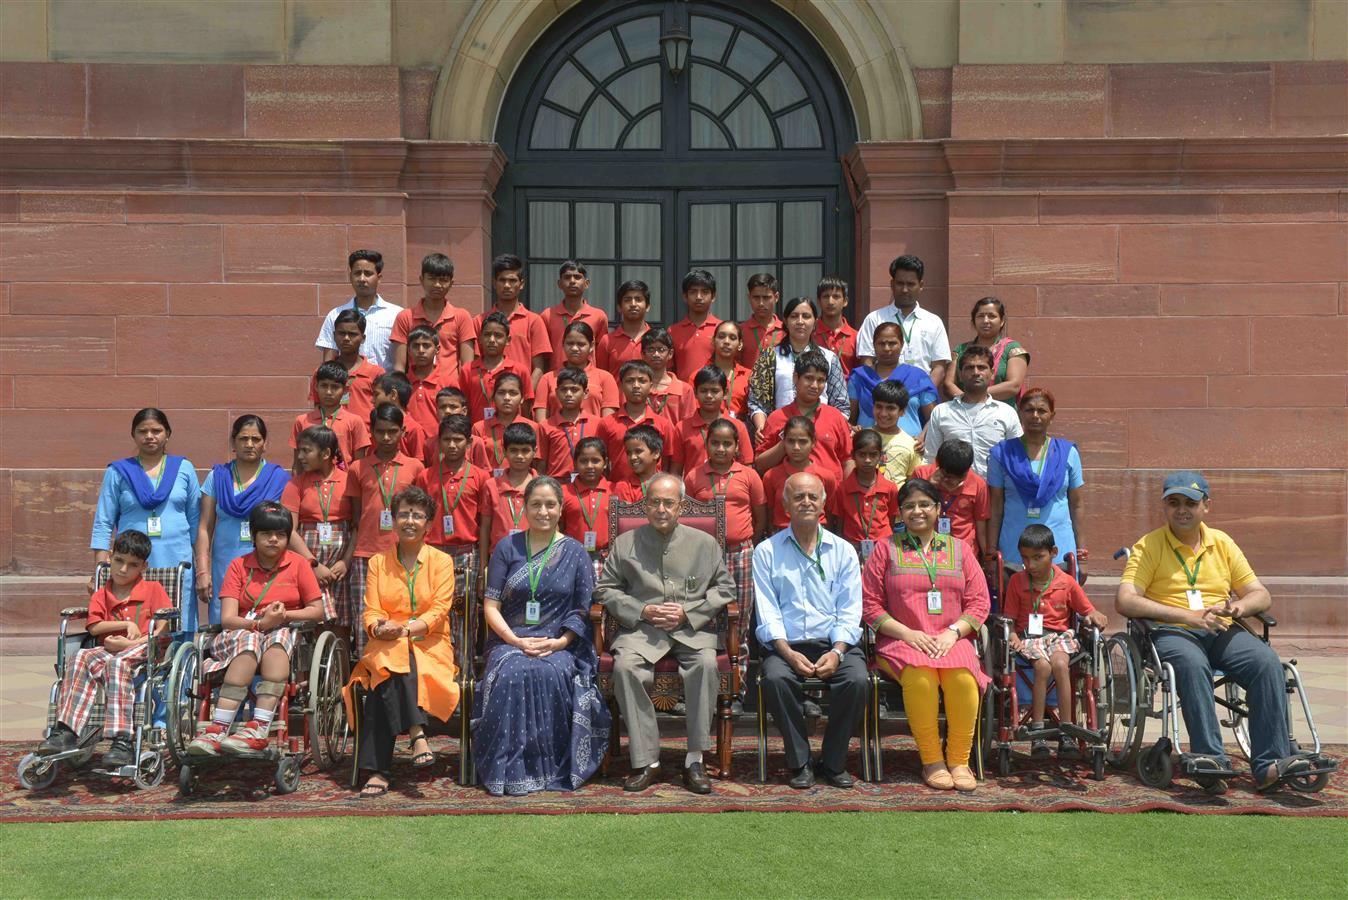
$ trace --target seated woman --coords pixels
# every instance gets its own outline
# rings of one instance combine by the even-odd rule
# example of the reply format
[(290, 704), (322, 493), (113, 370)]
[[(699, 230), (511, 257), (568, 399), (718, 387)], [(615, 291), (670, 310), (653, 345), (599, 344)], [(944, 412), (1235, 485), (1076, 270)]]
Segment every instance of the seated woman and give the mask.
[[(297, 633), (287, 626), (301, 622), (319, 622), (325, 618), (322, 593), (309, 562), (286, 548), (293, 528), (291, 513), (276, 501), (265, 501), (252, 508), (248, 520), (254, 551), (230, 561), (220, 587), (222, 631), (205, 644), (204, 673), (226, 670), (210, 726), (187, 746), (189, 756), (217, 756), (220, 752), (245, 753), (265, 750), (269, 728), (290, 674), (290, 659)], [(255, 690), (256, 703), (251, 721), (231, 736), (228, 732), (256, 674), (262, 677)]]
[(528, 528), (497, 544), (490, 563), (484, 615), (491, 630), (487, 645), (485, 672), (477, 692), (472, 749), (479, 777), (490, 794), (520, 795), (542, 790), (572, 790), (585, 783), (602, 761), (611, 728), (610, 714), (594, 682), (597, 664), (588, 617), (595, 581), (590, 561), (580, 542), (557, 531), (563, 508), (563, 487), (550, 476), (531, 479), (523, 494)]
[[(989, 681), (980, 666), (971, 638), (989, 614), (990, 603), (986, 581), (974, 554), (963, 541), (936, 532), (941, 497), (938, 488), (923, 479), (909, 479), (899, 491), (899, 511), (907, 532), (877, 544), (862, 573), (863, 618), (877, 633), (876, 652), (880, 669), (901, 685), (906, 713), (923, 764), (922, 777), (931, 788), (973, 791), (978, 784), (968, 765), (981, 692)], [(938, 699), (943, 693), (947, 726), (946, 748), (943, 756), (938, 721)]]
[(414, 485), (395, 494), (390, 503), (397, 544), (370, 558), (362, 625), (369, 639), (344, 691), (349, 716), (354, 719), (354, 687), (365, 689), (357, 761), (359, 768), (373, 772), (360, 794), (363, 799), (388, 793), (394, 741), (399, 733), (409, 733), (414, 767), (423, 768), (435, 763), (424, 730), (429, 715), (446, 722), (458, 705), (460, 692), (448, 618), (454, 591), (454, 567), (451, 557), (425, 544), (425, 537), (436, 508), (434, 498)]

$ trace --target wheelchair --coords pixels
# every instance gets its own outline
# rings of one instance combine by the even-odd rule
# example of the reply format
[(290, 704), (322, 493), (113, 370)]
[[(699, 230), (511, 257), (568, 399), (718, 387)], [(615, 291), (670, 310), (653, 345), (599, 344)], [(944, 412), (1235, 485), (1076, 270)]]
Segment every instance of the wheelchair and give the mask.
[[(290, 674), (269, 730), (270, 746), (261, 752), (204, 757), (186, 757), (185, 748), (210, 722), (214, 703), (226, 670), (205, 674), (202, 667), (207, 639), (223, 631), (221, 624), (202, 627), (191, 642), (178, 646), (170, 667), (167, 723), (171, 744), (185, 749), (179, 764), (179, 795), (190, 796), (196, 791), (201, 773), (234, 763), (275, 765), (274, 782), (278, 795), (297, 791), (306, 758), (322, 771), (333, 770), (343, 759), (349, 738), (342, 692), (349, 673), (349, 653), (345, 640), (330, 630), (319, 630), (324, 623), (289, 624), (298, 636), (290, 658)], [(259, 680), (255, 677), (238, 712), (249, 712), (256, 702), (255, 690)], [(247, 721), (248, 716), (236, 714), (231, 733)]]
[[(1046, 693), (1046, 708), (1058, 708), (1058, 717), (1046, 717), (1044, 729), (1032, 730), (1030, 702), (1034, 679), (1033, 664), (1019, 657), (1009, 644), (1015, 622), (995, 612), (988, 625), (992, 682), (987, 701), (994, 707), (995, 725), (990, 736), (991, 750), (996, 755), (999, 776), (1010, 775), (1013, 742), (1056, 738), (1074, 743), (1081, 759), (1090, 759), (1093, 780), (1104, 779), (1108, 754), (1105, 723), (1112, 704), (1113, 682), (1102, 678), (1106, 643), (1098, 627), (1074, 615), (1074, 629), (1081, 649), (1069, 658), (1072, 685), (1050, 685)], [(1006, 581), (1001, 553), (996, 560), (998, 579), (994, 608), (1000, 611), (1005, 595)], [(1085, 583), (1074, 552), (1065, 558), (1064, 572), (1081, 583)]]
[[(183, 561), (174, 567), (147, 568), (143, 578), (162, 584), (173, 606), (155, 612), (154, 623), (167, 622), (169, 637), (148, 642), (147, 657), (134, 681), (133, 735), (132, 740), (135, 763), (111, 769), (95, 768), (88, 770), (106, 777), (131, 780), (142, 790), (158, 786), (165, 776), (168, 763), (182, 764), (187, 743), (168, 727), (165, 712), (171, 704), (164, 694), (172, 691), (169, 662), (183, 645), (170, 642), (182, 614), (185, 577), (192, 564)], [(78, 737), (77, 745), (68, 751), (46, 756), (29, 753), (21, 758), (16, 771), (21, 787), (30, 790), (44, 790), (54, 782), (62, 766), (78, 770), (88, 765), (103, 734), (104, 688), (100, 684), (88, 725)], [(72, 632), (71, 622), (88, 618), (88, 607), (62, 608), (55, 664), (56, 679), (50, 690), (44, 740), (55, 728), (60, 694), (71, 658), (76, 651), (97, 646), (96, 640), (86, 632)], [(95, 570), (95, 588), (101, 589), (110, 575), (110, 565), (101, 562)]]
[[(1180, 704), (1173, 665), (1162, 661), (1151, 637), (1151, 626), (1146, 620), (1130, 619), (1126, 632), (1113, 635), (1106, 642), (1106, 681), (1116, 683), (1115, 702), (1109, 708), (1107, 759), (1118, 770), (1135, 766), (1139, 779), (1150, 788), (1168, 788), (1177, 774), (1193, 780), (1210, 793), (1220, 791), (1221, 781), (1238, 775), (1233, 769), (1195, 768), (1193, 756), (1178, 750)], [(1288, 694), (1297, 696), (1312, 739), (1308, 750), (1296, 738), (1289, 704), (1287, 722), (1292, 752), (1307, 759), (1311, 767), (1284, 780), (1295, 791), (1310, 793), (1324, 789), (1338, 762), (1322, 754), (1322, 747), (1296, 663), (1296, 659), (1281, 661)], [(1230, 730), (1240, 751), (1248, 761), (1251, 755), (1248, 725), (1249, 710), (1242, 687), (1220, 670), (1214, 672), (1214, 703), (1227, 716), (1218, 721)], [(1242, 627), (1267, 644), (1276, 620), (1265, 612), (1250, 617), (1259, 623), (1259, 632), (1245, 619), (1236, 619), (1232, 627)], [(1153, 745), (1142, 749), (1147, 718), (1160, 719), (1161, 735)], [(1127, 560), (1131, 550), (1122, 547), (1113, 558)]]

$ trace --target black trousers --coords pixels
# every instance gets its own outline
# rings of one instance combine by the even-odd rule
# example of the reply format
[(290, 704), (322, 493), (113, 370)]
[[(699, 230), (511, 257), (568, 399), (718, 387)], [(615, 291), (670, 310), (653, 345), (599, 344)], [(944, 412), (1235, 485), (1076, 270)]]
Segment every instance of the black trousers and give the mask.
[[(848, 650), (832, 676), (823, 680), (829, 687), (828, 718), (819, 759), (820, 767), (828, 773), (836, 774), (845, 771), (849, 743), (864, 710), (867, 686), (867, 673), (863, 654), (855, 647)], [(787, 765), (798, 770), (810, 760), (810, 748), (804, 714), (804, 680), (775, 652), (766, 649), (762, 669), (765, 701), (783, 737)], [(792, 648), (814, 663), (832, 647), (830, 642), (792, 643)]]
[(411, 659), (411, 672), (407, 674), (392, 674), (366, 695), (363, 709), (358, 757), (359, 768), (371, 771), (386, 778), (390, 776), (396, 737), (415, 726), (428, 724), (428, 716), (417, 704), (417, 676), (415, 659)]

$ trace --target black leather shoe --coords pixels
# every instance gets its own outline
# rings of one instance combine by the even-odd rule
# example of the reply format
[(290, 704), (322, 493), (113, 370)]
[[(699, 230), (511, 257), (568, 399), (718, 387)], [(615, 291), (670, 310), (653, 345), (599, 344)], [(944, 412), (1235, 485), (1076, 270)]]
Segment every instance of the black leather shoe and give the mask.
[(831, 773), (821, 769), (818, 774), (822, 777), (825, 782), (834, 787), (842, 789), (852, 789), (855, 785), (855, 778), (845, 770), (837, 773)]
[(103, 754), (101, 762), (103, 768), (108, 769), (119, 768), (123, 766), (130, 765), (134, 762), (133, 747), (129, 739), (125, 737), (117, 737), (113, 741), (108, 751)]
[(654, 765), (633, 771), (624, 781), (623, 788), (625, 792), (638, 792), (646, 790), (655, 782), (659, 774), (659, 765)]
[(808, 762), (798, 770), (797, 770), (788, 783), (790, 787), (799, 790), (803, 790), (811, 788), (815, 783), (815, 775), (812, 763)]
[(695, 794), (706, 795), (712, 792), (711, 782), (705, 773), (703, 763), (694, 763), (683, 770), (683, 783), (688, 790)]
[(73, 731), (63, 724), (57, 723), (50, 734), (38, 747), (35, 752), (39, 756), (48, 756), (66, 752), (74, 749), (77, 743), (77, 737)]

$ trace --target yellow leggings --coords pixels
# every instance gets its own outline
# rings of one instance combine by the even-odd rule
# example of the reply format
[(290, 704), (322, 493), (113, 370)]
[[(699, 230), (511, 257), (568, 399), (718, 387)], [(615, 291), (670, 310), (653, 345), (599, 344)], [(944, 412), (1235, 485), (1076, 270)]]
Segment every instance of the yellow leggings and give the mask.
[(944, 693), (947, 728), (946, 754), (944, 760), (949, 767), (968, 766), (980, 697), (977, 679), (966, 668), (941, 668), (905, 666), (898, 679), (902, 689), (906, 714), (924, 766), (943, 762), (938, 717), (938, 690)]

